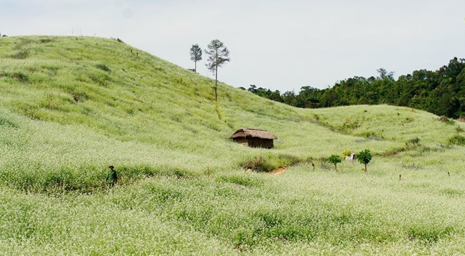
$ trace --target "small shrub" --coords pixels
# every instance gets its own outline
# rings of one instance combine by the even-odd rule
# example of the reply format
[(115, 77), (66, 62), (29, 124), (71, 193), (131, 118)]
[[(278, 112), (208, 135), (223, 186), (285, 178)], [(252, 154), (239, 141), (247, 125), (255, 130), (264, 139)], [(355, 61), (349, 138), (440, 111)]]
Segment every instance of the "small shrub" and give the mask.
[(409, 117), (408, 116), (405, 120), (405, 123), (410, 123), (414, 121), (414, 119)]
[(343, 124), (341, 128), (341, 130), (348, 132), (352, 130), (354, 130), (360, 127), (362, 125), (356, 120), (346, 119), (346, 120)]
[(454, 125), (455, 123), (455, 121), (450, 119), (445, 116), (441, 116), (438, 120), (441, 122), (443, 122), (450, 125)]
[(53, 41), (52, 39), (48, 38), (42, 38), (44, 39), (40, 39), (40, 43), (49, 43)]
[(343, 157), (347, 157), (351, 155), (352, 152), (348, 149), (344, 149), (343, 156)]
[(455, 120), (449, 120), (449, 121), (445, 123), (448, 125), (455, 125), (456, 124)]
[(448, 141), (449, 144), (451, 145), (455, 145), (464, 146), (465, 144), (465, 137), (460, 135), (455, 135), (451, 137)]
[(263, 156), (258, 156), (252, 159), (250, 159), (240, 165), (246, 169), (250, 169), (261, 172), (270, 172), (280, 167), (289, 166), (299, 163), (304, 161), (292, 155), (281, 154), (277, 155), (271, 154)]
[(459, 134), (460, 133), (464, 131), (464, 129), (458, 125), (457, 124), (456, 130)]
[(409, 140), (408, 143), (415, 145), (418, 145), (420, 141), (421, 140), (417, 137), (414, 138)]
[(104, 64), (97, 64), (96, 66), (97, 68), (107, 72), (111, 72), (111, 69), (107, 66)]
[(321, 121), (320, 120), (320, 116), (316, 114), (314, 114), (314, 117), (317, 122)]
[(402, 152), (405, 152), (406, 150), (405, 146), (400, 148), (393, 148), (386, 151), (380, 154), (381, 156), (386, 157), (394, 156)]

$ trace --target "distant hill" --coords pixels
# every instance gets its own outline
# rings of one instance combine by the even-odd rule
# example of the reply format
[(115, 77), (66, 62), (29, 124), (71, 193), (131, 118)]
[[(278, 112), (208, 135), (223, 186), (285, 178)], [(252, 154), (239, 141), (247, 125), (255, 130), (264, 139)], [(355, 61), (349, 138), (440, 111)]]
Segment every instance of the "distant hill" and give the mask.
[(380, 76), (367, 78), (355, 76), (336, 83), (333, 87), (321, 90), (307, 86), (302, 87), (299, 93), (290, 92), (286, 92), (282, 94), (278, 91), (272, 91), (268, 89), (252, 85), (248, 90), (260, 96), (301, 108), (315, 108), (367, 104), (373, 105), (380, 104), (387, 104), (399, 106), (405, 106), (425, 110), (440, 116), (444, 115), (453, 118), (458, 118), (464, 116), (465, 112), (465, 59), (452, 58), (448, 64), (435, 71), (421, 70), (417, 70), (410, 74), (400, 76), (396, 81), (393, 77), (393, 74), (383, 69), (378, 70)]

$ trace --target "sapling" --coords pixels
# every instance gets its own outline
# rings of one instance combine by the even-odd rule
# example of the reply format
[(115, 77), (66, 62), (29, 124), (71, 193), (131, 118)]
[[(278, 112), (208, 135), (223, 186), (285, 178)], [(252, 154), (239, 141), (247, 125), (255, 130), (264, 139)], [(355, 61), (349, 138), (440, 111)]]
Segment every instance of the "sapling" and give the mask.
[(367, 171), (367, 164), (371, 161), (372, 157), (372, 156), (369, 149), (366, 149), (360, 152), (356, 155), (356, 159), (365, 166), (364, 168), (365, 174)]
[(340, 163), (342, 160), (340, 156), (338, 155), (333, 155), (335, 154), (331, 155), (328, 159), (329, 162), (333, 164), (334, 164), (336, 172), (337, 172), (337, 163)]

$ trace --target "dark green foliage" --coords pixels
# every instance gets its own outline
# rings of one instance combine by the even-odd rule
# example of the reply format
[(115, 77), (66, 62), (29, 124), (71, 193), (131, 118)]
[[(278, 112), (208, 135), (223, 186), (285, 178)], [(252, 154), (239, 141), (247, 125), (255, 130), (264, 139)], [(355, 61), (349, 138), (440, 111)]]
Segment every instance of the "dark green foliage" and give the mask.
[(249, 91), (262, 97), (266, 98), (279, 102), (284, 102), (282, 97), (281, 96), (279, 90), (277, 90), (273, 92), (269, 89), (267, 89), (260, 87), (258, 88), (254, 85), (250, 85), (249, 89), (246, 89)]
[(361, 163), (365, 165), (365, 172), (367, 172), (367, 164), (371, 161), (372, 157), (372, 156), (369, 149), (366, 149), (360, 152), (356, 155), (356, 159)]
[(284, 166), (291, 166), (304, 161), (304, 160), (298, 158), (292, 155), (282, 154), (277, 155), (270, 154), (262, 156), (259, 156), (249, 159), (241, 164), (242, 168), (251, 169), (255, 171), (262, 172), (270, 172)]
[(421, 140), (417, 137), (414, 138), (408, 141), (408, 143), (415, 145), (418, 145), (420, 141)]
[(329, 162), (333, 164), (334, 164), (335, 168), (336, 172), (337, 170), (337, 164), (341, 162), (342, 160), (340, 156), (338, 155), (333, 155), (335, 154), (331, 155), (328, 159)]
[(315, 108), (339, 106), (365, 104), (387, 104), (401, 106), (406, 106), (427, 111), (436, 114), (456, 118), (462, 116), (465, 111), (465, 100), (461, 95), (465, 95), (465, 59), (452, 58), (448, 64), (435, 71), (421, 70), (417, 70), (410, 74), (401, 76), (394, 81), (393, 72), (389, 72), (384, 69), (378, 69), (379, 76), (366, 78), (357, 76), (335, 83), (333, 87), (321, 90), (307, 86), (302, 87), (298, 94), (288, 91), (282, 94), (278, 91), (273, 92), (270, 90), (252, 85), (248, 90), (260, 96), (294, 106), (304, 108)]
[(455, 135), (451, 137), (448, 141), (449, 144), (451, 145), (455, 145), (464, 146), (465, 144), (465, 137), (460, 135)]
[(40, 42), (43, 43), (49, 43), (55, 41), (50, 38), (43, 38), (45, 39), (40, 39)]
[(97, 68), (107, 72), (111, 72), (110, 68), (104, 64), (97, 64), (96, 66)]
[(13, 128), (19, 128), (19, 126), (13, 122), (5, 118), (0, 116), (0, 126), (8, 127)]
[(198, 46), (200, 45), (196, 44), (191, 46), (190, 52), (191, 60), (194, 61), (195, 65), (194, 72), (197, 72), (197, 62), (201, 60), (202, 60), (202, 49)]
[(408, 231), (408, 238), (412, 240), (416, 240), (421, 242), (425, 244), (429, 244), (437, 242), (439, 239), (452, 233), (453, 233), (454, 229), (454, 228), (449, 226), (445, 227), (418, 226), (420, 227), (411, 227)]

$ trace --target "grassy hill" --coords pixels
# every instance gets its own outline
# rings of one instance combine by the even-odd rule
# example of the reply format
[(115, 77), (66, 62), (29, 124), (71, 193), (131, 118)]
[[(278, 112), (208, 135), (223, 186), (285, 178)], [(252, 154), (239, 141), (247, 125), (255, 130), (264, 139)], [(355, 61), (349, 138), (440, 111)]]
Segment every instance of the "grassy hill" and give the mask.
[[(115, 40), (87, 37), (60, 37), (33, 36), (0, 38), (0, 198), (4, 203), (0, 208), (0, 252), (7, 254), (255, 254), (428, 254), (465, 253), (460, 241), (465, 232), (462, 222), (465, 212), (461, 202), (465, 194), (462, 165), (464, 125), (456, 121), (440, 122), (437, 116), (413, 109), (388, 106), (358, 106), (324, 109), (298, 109), (261, 98), (246, 91), (219, 84), (219, 102), (214, 102), (213, 81)], [(236, 129), (244, 127), (267, 129), (278, 137), (273, 150), (246, 148), (227, 139)], [(332, 154), (342, 154), (345, 148), (355, 152), (370, 148), (374, 156), (365, 176), (358, 162), (339, 163), (338, 173), (324, 160)], [(103, 182), (109, 164), (116, 166), (121, 182), (114, 190), (107, 190)], [(262, 172), (245, 173), (245, 167), (257, 164), (267, 171), (283, 166), (291, 166), (284, 174), (272, 175)]]

